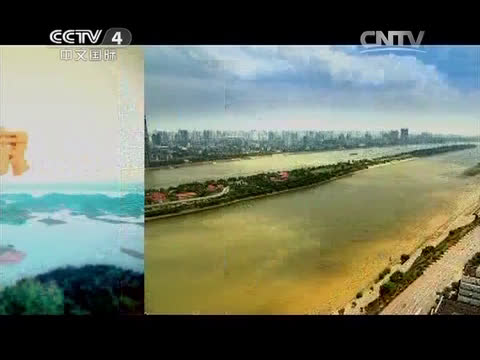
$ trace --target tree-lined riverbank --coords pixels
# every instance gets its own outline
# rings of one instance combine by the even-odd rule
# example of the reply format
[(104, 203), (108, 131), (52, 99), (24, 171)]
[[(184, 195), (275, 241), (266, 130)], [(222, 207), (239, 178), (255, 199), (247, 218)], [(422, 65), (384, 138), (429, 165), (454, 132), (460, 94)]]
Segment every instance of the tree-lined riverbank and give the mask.
[[(428, 246), (422, 249), (421, 253), (414, 261), (408, 270), (404, 272), (398, 271), (392, 274), (386, 282), (380, 286), (379, 297), (367, 305), (365, 309), (365, 314), (378, 314), (384, 309), (411, 284), (417, 279), (422, 276), (425, 271), (432, 265), (444, 257), (444, 255), (450, 248), (454, 246), (476, 227), (480, 224), (480, 218), (476, 217), (471, 223), (450, 231), (447, 237), (436, 246)], [(429, 309), (423, 308), (424, 312)]]
[[(176, 192), (179, 188), (183, 191), (187, 191), (212, 184), (224, 186), (228, 186), (231, 190), (225, 196), (193, 202), (170, 204), (166, 202), (153, 210), (145, 212), (145, 219), (149, 220), (185, 214), (232, 204), (241, 201), (249, 200), (265, 196), (269, 196), (325, 183), (370, 167), (395, 161), (435, 155), (448, 152), (476, 148), (474, 144), (464, 144), (460, 145), (452, 145), (411, 151), (389, 156), (384, 156), (371, 159), (356, 160), (321, 166), (296, 169), (279, 173), (275, 172), (263, 173), (255, 175), (242, 177), (234, 177), (212, 181), (208, 181), (203, 184), (198, 182), (157, 190), (169, 193)], [(156, 189), (148, 189), (146, 194), (150, 193)]]
[[(478, 213), (480, 215), (479, 189), (473, 190), (475, 184), (470, 182), (471, 188), (468, 196), (460, 196), (459, 201), (460, 206), (457, 211), (453, 210), (448, 220), (444, 223), (413, 251), (389, 262), (388, 267), (376, 280), (362, 286), (358, 292), (361, 296), (344, 303), (341, 310), (335, 310), (333, 314), (359, 315), (364, 314), (428, 314), (431, 307), (434, 302), (437, 291), (458, 280), (465, 260), (475, 251), (480, 251), (478, 240)], [(476, 231), (477, 235), (471, 235)]]

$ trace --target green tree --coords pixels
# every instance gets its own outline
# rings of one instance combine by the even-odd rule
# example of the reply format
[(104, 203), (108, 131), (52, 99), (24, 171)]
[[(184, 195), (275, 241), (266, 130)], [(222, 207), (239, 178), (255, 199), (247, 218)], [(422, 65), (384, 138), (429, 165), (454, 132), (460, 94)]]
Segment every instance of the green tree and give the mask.
[(422, 252), (421, 255), (423, 256), (427, 256), (431, 255), (435, 251), (435, 247), (433, 246), (428, 246), (423, 249), (422, 248)]
[(6, 287), (0, 294), (0, 314), (7, 315), (60, 315), (64, 314), (64, 298), (62, 290), (52, 282), (45, 284), (30, 279), (23, 280), (12, 286)]
[(386, 296), (391, 295), (395, 292), (397, 286), (394, 282), (390, 281), (389, 281), (384, 284), (381, 285), (380, 290), (380, 296), (382, 297)]
[(404, 275), (402, 271), (397, 270), (397, 271), (393, 273), (390, 277), (390, 281), (391, 281), (395, 283), (399, 283), (403, 281)]
[(407, 261), (409, 260), (410, 256), (407, 254), (402, 254), (401, 257), (401, 264), (403, 264)]

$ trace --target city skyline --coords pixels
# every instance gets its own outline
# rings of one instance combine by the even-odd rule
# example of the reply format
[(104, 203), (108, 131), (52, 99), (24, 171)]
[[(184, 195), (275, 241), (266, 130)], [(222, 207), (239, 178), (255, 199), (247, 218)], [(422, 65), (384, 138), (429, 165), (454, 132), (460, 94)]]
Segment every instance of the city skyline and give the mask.
[(434, 134), (427, 132), (411, 133), (408, 128), (403, 128), (380, 132), (368, 131), (346, 131), (342, 132), (328, 131), (296, 130), (290, 131), (280, 130), (235, 130), (231, 131), (213, 130), (195, 130), (191, 131), (184, 129), (174, 131), (156, 130), (148, 133), (148, 125), (145, 120), (146, 127), (145, 138), (145, 161), (146, 167), (212, 160), (283, 152), (293, 152), (356, 149), (376, 147), (455, 143), (459, 142), (480, 141), (478, 136), (465, 137), (467, 136)]
[(151, 129), (160, 128), (165, 130), (188, 129), (248, 130), (254, 128), (260, 130), (274, 129), (343, 131), (368, 129), (378, 131), (407, 126), (413, 132), (429, 132), (443, 134), (471, 135), (480, 132), (480, 93), (478, 89), (478, 47), (425, 47), (425, 54), (362, 54), (357, 46), (187, 46), (179, 47), (163, 46), (146, 48), (145, 56), (146, 86), (146, 113)]
[[(304, 128), (298, 129), (290, 128), (276, 129), (272, 128), (266, 129), (258, 129), (254, 128), (246, 129), (231, 129), (227, 128), (223, 129), (211, 128), (194, 128), (178, 127), (176, 128), (167, 129), (159, 128), (149, 128), (149, 137), (156, 133), (161, 132), (177, 133), (177, 132), (185, 130), (192, 133), (210, 131), (226, 133), (247, 133), (254, 132), (263, 133), (274, 132), (276, 133), (289, 132), (308, 133), (306, 132), (322, 133), (345, 134), (349, 133), (352, 134), (365, 135), (366, 133), (378, 135), (384, 133), (388, 133), (392, 131), (400, 131), (403, 127), (396, 127), (380, 129), (342, 129), (326, 130), (309, 128), (311, 129)], [(410, 135), (414, 135), (429, 134), (435, 136), (447, 136), (470, 137), (478, 137), (480, 134), (464, 135), (453, 133), (439, 133), (419, 130), (415, 131), (409, 128), (406, 128)]]

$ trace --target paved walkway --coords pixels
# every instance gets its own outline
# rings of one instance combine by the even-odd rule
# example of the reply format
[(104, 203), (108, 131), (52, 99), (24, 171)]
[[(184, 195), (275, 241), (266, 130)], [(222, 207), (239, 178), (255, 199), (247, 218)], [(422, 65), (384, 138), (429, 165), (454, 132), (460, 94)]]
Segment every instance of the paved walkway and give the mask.
[(230, 188), (227, 186), (219, 193), (206, 196), (202, 197), (197, 197), (189, 199), (180, 200), (172, 201), (164, 202), (166, 203), (147, 205), (145, 206), (145, 210), (155, 210), (163, 207), (169, 205), (182, 204), (187, 203), (191, 203), (199, 201), (203, 201), (223, 196), (223, 195), (228, 194)]
[(476, 253), (480, 251), (480, 227), (476, 227), (455, 245), (446, 252), (441, 259), (426, 269), (422, 276), (413, 282), (382, 311), (381, 315), (410, 315), (429, 314), (431, 307), (435, 305), (436, 293), (442, 290), (453, 282), (460, 280), (465, 263)]

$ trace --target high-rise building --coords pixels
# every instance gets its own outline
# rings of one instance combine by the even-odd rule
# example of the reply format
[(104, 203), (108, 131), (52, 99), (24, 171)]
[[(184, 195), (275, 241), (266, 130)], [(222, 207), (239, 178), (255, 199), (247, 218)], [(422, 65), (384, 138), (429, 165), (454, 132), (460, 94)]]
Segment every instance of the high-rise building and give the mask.
[(170, 133), (166, 131), (160, 131), (158, 134), (158, 144), (163, 146), (168, 145), (171, 141), (170, 137)]
[(145, 139), (145, 145), (144, 143), (145, 151), (145, 161), (144, 159), (145, 165), (144, 163), (145, 168), (149, 167), (150, 165), (150, 144), (148, 131), (146, 119), (146, 114), (144, 117)]
[(397, 143), (399, 139), (399, 131), (397, 130), (393, 130), (389, 132), (390, 141), (393, 143)]
[(408, 140), (408, 128), (403, 128), (401, 129), (400, 140), (404, 143), (406, 143)]
[(274, 132), (273, 131), (269, 131), (268, 134), (268, 141), (271, 142), (274, 140), (275, 136)]
[(193, 130), (190, 135), (189, 137), (194, 143), (198, 143), (200, 142), (202, 137), (202, 133), (201, 132), (197, 130)]
[(298, 133), (296, 132), (290, 132), (289, 143), (290, 141), (290, 146), (293, 146), (297, 144), (298, 140)]
[(179, 130), (178, 133), (179, 137), (179, 141), (181, 145), (186, 146), (188, 144), (189, 138), (189, 134), (188, 130)]
[(151, 140), (153, 145), (156, 146), (162, 145), (162, 132), (154, 131), (152, 135), (151, 136)]
[(214, 136), (213, 131), (209, 130), (204, 130), (203, 133), (203, 139), (205, 143), (206, 144), (208, 145), (212, 140)]

